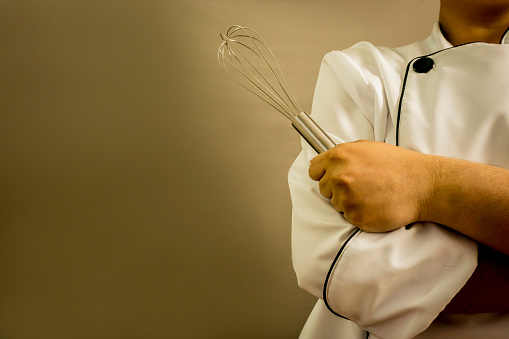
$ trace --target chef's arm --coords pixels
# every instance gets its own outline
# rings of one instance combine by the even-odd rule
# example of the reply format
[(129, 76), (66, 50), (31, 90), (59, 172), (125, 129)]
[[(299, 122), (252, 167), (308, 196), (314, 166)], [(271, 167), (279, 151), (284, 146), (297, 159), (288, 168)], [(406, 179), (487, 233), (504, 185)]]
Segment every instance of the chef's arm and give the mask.
[(467, 283), (446, 308), (442, 313), (472, 313), (505, 312), (509, 311), (509, 293), (506, 287), (509, 282), (509, 219), (509, 171), (501, 168), (454, 159), (440, 158), (440, 174), (436, 187), (436, 191), (428, 219), (446, 225), (491, 247), (479, 245), (479, 265)]
[(423, 154), (387, 144), (368, 141), (341, 144), (314, 158), (309, 169), (310, 178), (319, 180), (320, 193), (329, 199), (335, 209), (341, 212), (346, 219), (366, 232), (386, 232), (419, 221), (430, 221), (452, 228), (494, 249), (481, 246), (478, 268), (465, 286), (444, 311), (450, 313), (509, 312), (509, 295), (506, 288), (509, 281), (509, 258), (500, 252), (509, 254), (509, 170), (468, 161)]
[(489, 165), (451, 158), (424, 154), (381, 142), (367, 141), (358, 141), (338, 145), (330, 150), (313, 158), (309, 170), (310, 177), (319, 182), (320, 193), (330, 200), (333, 207), (344, 215), (349, 222), (366, 232), (387, 232), (418, 221), (428, 221), (446, 226), (505, 254), (509, 254), (509, 170)]
[(444, 225), (455, 230), (505, 254), (509, 254), (509, 170), (493, 166), (457, 159), (441, 157), (436, 157), (438, 160), (433, 177), (435, 181), (434, 187), (427, 204), (421, 213), (420, 220), (430, 221)]

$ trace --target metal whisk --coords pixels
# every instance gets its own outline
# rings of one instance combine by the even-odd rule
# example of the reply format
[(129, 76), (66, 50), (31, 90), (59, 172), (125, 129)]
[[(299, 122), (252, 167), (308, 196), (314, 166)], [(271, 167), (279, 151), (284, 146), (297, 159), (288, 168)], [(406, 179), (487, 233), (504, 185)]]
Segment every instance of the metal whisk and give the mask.
[(287, 83), (271, 51), (263, 38), (253, 29), (236, 25), (229, 28), (226, 34), (220, 34), (223, 41), (218, 49), (218, 59), (221, 66), (230, 76), (244, 87), (281, 113), (290, 120), (295, 128), (310, 145), (314, 148), (316, 152), (321, 153), (335, 146), (335, 144), (319, 126), (313, 121), (309, 115), (301, 110), (289, 88)]

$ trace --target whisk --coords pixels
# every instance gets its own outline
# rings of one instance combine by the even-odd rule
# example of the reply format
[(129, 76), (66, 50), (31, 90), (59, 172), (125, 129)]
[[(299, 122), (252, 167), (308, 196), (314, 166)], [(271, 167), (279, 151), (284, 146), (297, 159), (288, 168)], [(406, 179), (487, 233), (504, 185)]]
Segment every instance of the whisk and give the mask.
[(313, 121), (309, 115), (300, 109), (270, 49), (261, 35), (251, 28), (234, 25), (228, 29), (226, 34), (220, 34), (222, 41), (218, 51), (218, 60), (223, 69), (236, 81), (282, 114), (291, 121), (293, 126), (317, 153), (322, 153), (336, 145), (319, 126)]

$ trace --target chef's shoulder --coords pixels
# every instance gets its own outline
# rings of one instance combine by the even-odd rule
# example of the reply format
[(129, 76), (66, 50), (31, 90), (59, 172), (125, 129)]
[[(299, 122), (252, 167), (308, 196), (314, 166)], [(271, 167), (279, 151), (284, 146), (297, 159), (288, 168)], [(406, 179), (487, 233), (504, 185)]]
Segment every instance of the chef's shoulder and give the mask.
[(378, 46), (366, 41), (362, 41), (346, 49), (339, 51), (340, 50), (331, 51), (324, 56), (323, 63), (327, 64), (332, 70), (348, 74), (350, 69), (355, 69), (360, 72), (369, 76), (374, 76), (380, 78), (389, 78), (393, 76), (400, 77), (409, 62), (417, 56), (428, 54), (430, 49), (426, 40), (395, 48), (390, 47)]

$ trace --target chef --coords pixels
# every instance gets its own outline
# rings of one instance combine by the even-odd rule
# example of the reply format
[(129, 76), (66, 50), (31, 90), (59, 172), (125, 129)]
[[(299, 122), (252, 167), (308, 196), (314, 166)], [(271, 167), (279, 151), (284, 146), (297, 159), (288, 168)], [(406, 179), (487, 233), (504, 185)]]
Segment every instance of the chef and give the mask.
[(509, 202), (509, 0), (441, 0), (439, 21), (428, 39), (400, 48), (382, 48), (363, 42), (341, 52), (335, 51), (326, 55), (321, 66), (312, 107), (312, 117), (327, 131), (339, 146), (319, 155), (303, 143), (303, 150), (290, 169), (289, 182), (293, 206), (292, 246), (294, 266), (299, 285), (319, 299), (301, 334), (302, 339), (339, 338), (343, 339), (372, 338), (507, 338), (509, 330)]

